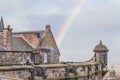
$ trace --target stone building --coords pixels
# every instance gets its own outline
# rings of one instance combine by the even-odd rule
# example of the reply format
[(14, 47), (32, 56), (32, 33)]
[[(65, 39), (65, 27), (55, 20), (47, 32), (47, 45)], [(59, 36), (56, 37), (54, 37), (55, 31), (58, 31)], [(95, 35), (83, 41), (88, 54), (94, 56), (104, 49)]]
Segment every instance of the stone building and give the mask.
[(53, 35), (51, 29), (50, 25), (46, 25), (45, 28), (45, 30), (35, 31), (17, 32), (13, 32), (9, 24), (7, 27), (4, 27), (3, 19), (1, 17), (0, 26), (0, 79), (7, 78), (13, 78), (25, 80), (36, 80), (34, 79), (41, 80), (85, 80), (102, 80), (103, 77), (107, 71), (107, 54), (108, 50), (106, 46), (102, 44), (102, 40), (98, 45), (96, 45), (93, 51), (95, 52), (93, 57), (88, 61), (84, 62), (64, 62), (60, 63), (59, 61), (60, 53), (57, 46)]
[[(57, 63), (59, 62), (59, 58), (60, 54), (55, 41), (53, 37), (53, 35), (50, 28), (50, 25), (46, 25), (45, 30), (36, 31), (20, 32), (12, 32), (12, 30), (9, 24), (7, 27), (4, 27), (3, 18), (1, 18), (0, 25), (0, 64), (1, 66), (5, 66), (6, 67), (7, 65), (8, 69), (12, 66), (16, 66), (18, 68), (17, 66), (22, 65), (28, 65), (28, 70), (29, 72), (29, 67), (30, 69), (34, 68), (31, 66), (30, 68), (29, 66), (31, 65), (38, 64), (36, 65), (47, 63), (53, 63), (51, 64)], [(22, 68), (23, 68), (26, 69), (26, 66), (25, 67), (25, 68), (22, 66)], [(40, 49), (39, 50), (39, 51), (36, 50)], [(37, 53), (38, 51), (40, 53)], [(34, 53), (35, 51), (36, 53)], [(21, 68), (20, 70), (22, 70)], [(5, 75), (4, 73), (3, 75)], [(23, 71), (24, 73), (24, 70)]]
[[(27, 58), (31, 60), (32, 62), (34, 58), (33, 57), (32, 51), (38, 49), (38, 48), (40, 49), (41, 48), (43, 50), (47, 50), (43, 52), (45, 53), (43, 54), (42, 52), (37, 56), (39, 60), (39, 64), (44, 63), (48, 63), (49, 61), (50, 63), (49, 58), (51, 58), (55, 59), (50, 62), (53, 63), (57, 63), (59, 62), (59, 58), (60, 54), (55, 41), (53, 37), (53, 35), (50, 28), (50, 25), (46, 25), (45, 30), (38, 31), (34, 31), (20, 32), (12, 32), (12, 29), (11, 29), (9, 24), (8, 26), (4, 28), (3, 21), (2, 17), (1, 19), (0, 32), (0, 37), (1, 43), (0, 41), (1, 45), (0, 46), (1, 50), (10, 51), (19, 51), (21, 56), (18, 57), (20, 58), (16, 58), (18, 59), (22, 58), (22, 62), (25, 63), (27, 59)], [(52, 51), (49, 54), (45, 52), (47, 51), (48, 50)], [(6, 57), (8, 57), (8, 60), (11, 55), (12, 57), (12, 53), (10, 56), (10, 54)], [(41, 61), (40, 59), (41, 57)], [(21, 63), (20, 61), (19, 63)], [(47, 62), (44, 62), (45, 61)]]

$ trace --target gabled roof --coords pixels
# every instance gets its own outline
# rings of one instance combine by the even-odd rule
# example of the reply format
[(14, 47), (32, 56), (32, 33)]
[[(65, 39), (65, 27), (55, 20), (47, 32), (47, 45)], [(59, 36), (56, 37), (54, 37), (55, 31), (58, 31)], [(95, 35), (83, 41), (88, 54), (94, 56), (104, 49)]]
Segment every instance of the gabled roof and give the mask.
[(26, 42), (22, 37), (12, 37), (12, 50), (19, 51), (32, 51), (33, 47)]
[(3, 18), (1, 16), (0, 25), (0, 32), (3, 32), (4, 27)]

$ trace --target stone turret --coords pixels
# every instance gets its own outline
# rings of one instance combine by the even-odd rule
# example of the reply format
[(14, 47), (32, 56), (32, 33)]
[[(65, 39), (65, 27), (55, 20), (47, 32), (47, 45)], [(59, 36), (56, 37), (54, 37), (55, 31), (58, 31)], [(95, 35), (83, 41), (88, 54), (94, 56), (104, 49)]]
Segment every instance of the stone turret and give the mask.
[(102, 67), (105, 67), (107, 64), (107, 55), (108, 49), (103, 43), (102, 45), (102, 41), (99, 41), (101, 42), (97, 45), (95, 47), (93, 50), (95, 53), (95, 57), (94, 55), (95, 59), (95, 62), (99, 62), (102, 63)]

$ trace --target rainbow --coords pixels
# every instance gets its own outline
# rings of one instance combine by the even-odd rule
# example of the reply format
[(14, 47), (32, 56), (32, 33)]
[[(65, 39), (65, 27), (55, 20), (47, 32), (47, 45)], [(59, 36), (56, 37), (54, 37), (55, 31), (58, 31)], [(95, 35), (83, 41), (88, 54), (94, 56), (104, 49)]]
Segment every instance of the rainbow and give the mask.
[(69, 15), (65, 21), (59, 33), (58, 34), (57, 38), (56, 39), (58, 47), (61, 48), (63, 42), (65, 38), (65, 37), (72, 26), (73, 23), (76, 18), (79, 14), (79, 13), (82, 9), (83, 6), (85, 2), (85, 0), (80, 0), (80, 2), (78, 4), (75, 8), (74, 10), (73, 8), (73, 10)]

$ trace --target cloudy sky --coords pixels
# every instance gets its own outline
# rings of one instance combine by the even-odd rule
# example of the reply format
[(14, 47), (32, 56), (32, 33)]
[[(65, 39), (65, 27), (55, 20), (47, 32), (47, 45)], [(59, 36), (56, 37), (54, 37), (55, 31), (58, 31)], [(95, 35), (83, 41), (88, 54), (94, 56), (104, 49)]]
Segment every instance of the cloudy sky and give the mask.
[(72, 22), (70, 26), (72, 27), (69, 29), (67, 34), (66, 34), (61, 47), (59, 47), (61, 54), (60, 60), (63, 61), (83, 61), (88, 60), (92, 57), (94, 53), (93, 51), (94, 47), (98, 44), (100, 40), (102, 40), (104, 44), (108, 47), (109, 51), (108, 55), (108, 59), (110, 64), (120, 64), (120, 37), (120, 0), (84, 0), (80, 5), (80, 0), (31, 0), (1, 0), (0, 3), (0, 16), (3, 16), (4, 20), (4, 24), (6, 25), (10, 24), (11, 26), (14, 30), (12, 31), (20, 31), (39, 30), (44, 29), (44, 28), (46, 24), (50, 24), (55, 38), (59, 35), (59, 33), (67, 19), (77, 6), (82, 5), (79, 12), (76, 16), (76, 17)]

